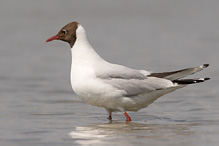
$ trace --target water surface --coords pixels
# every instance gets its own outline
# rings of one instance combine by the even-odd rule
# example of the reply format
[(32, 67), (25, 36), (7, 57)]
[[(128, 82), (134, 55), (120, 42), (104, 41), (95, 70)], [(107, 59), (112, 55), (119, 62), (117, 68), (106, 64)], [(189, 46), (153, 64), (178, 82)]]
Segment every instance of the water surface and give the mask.
[[(219, 2), (211, 0), (207, 1), (202, 0), (182, 1), (163, 0), (151, 1), (129, 1), (125, 0), (101, 1), (74, 1), (66, 0), (65, 3), (56, 0), (36, 1), (29, 0), (17, 1), (10, 0), (0, 2), (0, 16), (1, 20), (0, 27), (0, 65), (1, 69), (0, 74), (0, 145), (12, 146), (17, 145), (30, 146), (46, 145), (50, 146), (71, 145), (142, 145), (182, 146), (186, 145), (197, 146), (216, 146), (219, 142), (219, 102), (218, 98), (219, 88), (218, 84), (219, 76), (218, 56), (219, 52), (219, 29), (218, 8)], [(91, 43), (98, 53), (109, 62), (121, 64), (134, 68), (161, 71), (175, 70), (187, 67), (195, 66), (205, 63), (209, 63), (210, 67), (194, 77), (212, 77), (210, 81), (202, 84), (192, 85), (162, 97), (147, 108), (137, 112), (128, 112), (134, 121), (126, 123), (123, 113), (113, 113), (113, 121), (107, 120), (107, 114), (104, 109), (87, 105), (78, 98), (71, 89), (69, 77), (71, 56), (68, 44), (58, 41), (51, 43), (44, 43), (47, 38), (56, 34), (63, 25), (74, 20), (78, 21), (85, 27)]]

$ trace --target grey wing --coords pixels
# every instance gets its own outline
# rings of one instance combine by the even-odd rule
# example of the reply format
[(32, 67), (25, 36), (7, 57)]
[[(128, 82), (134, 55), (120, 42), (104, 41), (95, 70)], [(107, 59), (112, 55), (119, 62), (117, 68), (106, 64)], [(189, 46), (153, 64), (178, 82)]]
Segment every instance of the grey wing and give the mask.
[(104, 79), (104, 83), (108, 84), (112, 86), (118, 90), (126, 91), (124, 92), (124, 96), (129, 97), (134, 96), (147, 92), (155, 90), (154, 88), (149, 86), (150, 85), (143, 85), (142, 82), (143, 84), (142, 80), (134, 79), (128, 80), (124, 79), (114, 78), (115, 79), (105, 80)]
[(103, 65), (97, 66), (95, 68), (95, 73), (98, 78), (105, 79), (117, 78), (120, 79), (136, 79), (143, 80), (147, 78), (148, 77), (137, 70), (132, 69), (127, 67), (115, 64), (111, 64), (107, 62)]
[(96, 67), (96, 77), (100, 79), (105, 83), (110, 85), (118, 90), (122, 90), (125, 91), (124, 97), (125, 96), (130, 97), (149, 92), (162, 89), (166, 89), (166, 88), (174, 86), (172, 81), (165, 79), (154, 77), (147, 77), (148, 72), (143, 70), (135, 70), (124, 66), (113, 64), (112, 64), (103, 65), (106, 67), (102, 68)]
[(121, 90), (125, 91), (124, 97), (125, 96), (129, 97), (138, 95), (146, 93), (157, 90), (167, 89), (167, 88), (175, 86), (170, 80), (162, 79), (154, 77), (150, 77), (143, 80), (135, 79), (126, 79), (112, 78), (109, 80), (104, 80), (104, 83), (106, 83), (110, 85), (119, 90)]

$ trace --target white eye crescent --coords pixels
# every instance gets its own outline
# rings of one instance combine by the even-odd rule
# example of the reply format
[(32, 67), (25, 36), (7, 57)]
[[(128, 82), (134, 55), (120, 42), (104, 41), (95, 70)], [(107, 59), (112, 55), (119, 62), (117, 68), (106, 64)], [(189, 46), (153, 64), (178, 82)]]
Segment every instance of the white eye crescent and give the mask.
[(66, 35), (67, 34), (67, 30), (63, 29), (62, 32), (62, 33)]

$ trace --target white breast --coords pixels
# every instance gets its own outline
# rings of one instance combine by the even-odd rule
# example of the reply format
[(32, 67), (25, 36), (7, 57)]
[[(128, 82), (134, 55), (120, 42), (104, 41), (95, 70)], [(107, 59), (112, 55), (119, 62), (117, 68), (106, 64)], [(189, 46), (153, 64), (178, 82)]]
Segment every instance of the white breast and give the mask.
[(72, 55), (71, 76), (71, 84), (74, 91), (82, 100), (88, 103), (96, 106), (100, 106), (104, 107), (108, 106), (109, 101), (110, 102), (116, 106), (114, 102), (112, 103), (112, 100), (117, 97), (118, 97), (122, 96), (121, 91), (116, 91), (116, 89), (107, 84), (103, 83), (100, 79), (96, 78), (95, 70), (95, 66), (100, 65), (100, 64), (105, 62), (94, 50), (87, 40), (86, 34), (82, 26), (79, 25), (79, 26), (76, 32), (77, 38), (75, 43), (72, 49), (71, 50)]

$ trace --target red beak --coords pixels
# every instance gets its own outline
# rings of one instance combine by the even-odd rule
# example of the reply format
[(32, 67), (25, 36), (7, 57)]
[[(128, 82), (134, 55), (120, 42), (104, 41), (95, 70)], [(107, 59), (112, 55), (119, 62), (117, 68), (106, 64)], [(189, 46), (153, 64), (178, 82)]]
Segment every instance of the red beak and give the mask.
[(61, 37), (57, 36), (53, 36), (49, 38), (45, 41), (48, 42), (59, 39)]

